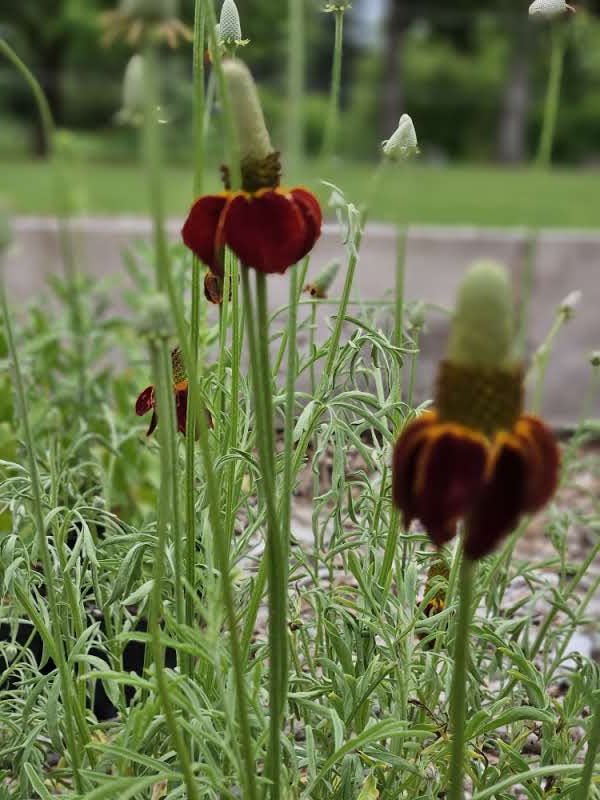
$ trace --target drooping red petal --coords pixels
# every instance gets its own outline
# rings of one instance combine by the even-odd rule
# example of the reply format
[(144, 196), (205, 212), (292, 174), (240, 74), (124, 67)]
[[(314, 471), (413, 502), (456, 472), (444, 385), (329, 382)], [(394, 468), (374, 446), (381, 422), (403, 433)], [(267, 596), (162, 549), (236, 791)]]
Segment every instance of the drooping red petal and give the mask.
[(528, 461), (528, 471), (524, 504), (524, 511), (533, 512), (540, 510), (552, 497), (558, 486), (560, 467), (560, 452), (555, 438), (551, 431), (538, 417), (524, 414), (516, 424), (514, 433), (523, 442)]
[(175, 387), (175, 402), (177, 423), (178, 431), (185, 435), (186, 431), (188, 394), (188, 384), (183, 382)]
[(156, 428), (158, 423), (158, 417), (156, 411), (154, 411), (152, 415), (149, 427), (147, 432), (146, 435), (148, 437), (152, 435)]
[(435, 544), (441, 546), (454, 537), (458, 520), (469, 512), (484, 480), (489, 445), (483, 436), (460, 425), (448, 424), (438, 424), (429, 436), (419, 455), (415, 487), (415, 507), (417, 515)]
[(522, 444), (517, 437), (510, 434), (499, 434), (491, 454), (487, 472), (488, 476), (485, 484), (470, 515), (466, 518), (466, 530), (465, 553), (470, 559), (479, 559), (489, 554), (503, 537), (511, 532), (517, 526), (520, 515), (524, 510), (528, 463)]
[(299, 261), (303, 258), (311, 251), (321, 234), (322, 218), (322, 213), (320, 205), (316, 197), (308, 190), (299, 187), (291, 190), (291, 194), (303, 217), (305, 225), (305, 236), (296, 260)]
[(155, 403), (154, 386), (149, 386), (141, 392), (137, 399), (135, 409), (137, 416), (143, 416), (154, 407)]
[(415, 504), (414, 485), (419, 454), (426, 440), (427, 434), (436, 421), (435, 413), (428, 412), (410, 423), (401, 434), (394, 447), (392, 466), (392, 494), (394, 503), (402, 512), (405, 524), (407, 528), (416, 516)]
[(219, 195), (207, 195), (199, 198), (192, 207), (182, 229), (182, 237), (185, 244), (196, 256), (214, 272), (218, 274), (222, 274), (221, 256), (216, 244), (219, 222), (228, 200), (228, 195), (224, 193)]
[(290, 195), (278, 190), (262, 190), (253, 195), (238, 194), (230, 199), (223, 220), (223, 235), (226, 242), (245, 265), (266, 273), (282, 273), (297, 261), (302, 250), (306, 239), (306, 225), (301, 211)]

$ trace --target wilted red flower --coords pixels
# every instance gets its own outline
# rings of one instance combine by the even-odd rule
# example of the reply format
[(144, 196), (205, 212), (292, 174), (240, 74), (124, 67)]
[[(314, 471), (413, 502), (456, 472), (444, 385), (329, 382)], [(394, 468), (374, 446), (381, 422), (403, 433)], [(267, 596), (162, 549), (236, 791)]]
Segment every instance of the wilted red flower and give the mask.
[(238, 59), (230, 58), (223, 61), (223, 71), (228, 87), (240, 151), (241, 191), (231, 191), (228, 167), (222, 168), (226, 192), (202, 196), (193, 205), (182, 230), (183, 241), (213, 273), (222, 276), (224, 250), (227, 245), (240, 259), (243, 265), (265, 273), (283, 273), (309, 253), (321, 233), (322, 213), (318, 200), (309, 190), (300, 187), (288, 189), (280, 186), (281, 165), (279, 155), (272, 147), (255, 83), (246, 65)]
[(438, 548), (454, 537), (459, 519), (463, 520), (465, 532), (464, 547), (467, 558), (476, 559), (489, 554), (501, 538), (515, 528), (521, 515), (538, 511), (549, 501), (557, 487), (560, 462), (559, 450), (552, 432), (538, 417), (523, 413), (523, 371), (521, 365), (513, 361), (513, 330), (511, 289), (505, 270), (487, 261), (473, 267), (463, 282), (451, 334), (448, 359), (441, 363), (438, 375), (435, 410), (426, 413), (408, 425), (397, 441), (393, 457), (393, 501), (403, 514), (406, 526), (418, 517)]
[(416, 518), (420, 520), (435, 544), (441, 546), (454, 537), (458, 520), (465, 520), (465, 553), (472, 559), (480, 558), (491, 552), (501, 538), (515, 528), (521, 515), (538, 511), (550, 500), (557, 486), (560, 458), (554, 437), (545, 424), (535, 416), (521, 415), (510, 430), (498, 432), (490, 439), (478, 431), (457, 423), (441, 420), (439, 414), (434, 411), (425, 413), (406, 428), (395, 445), (393, 467), (393, 496), (395, 504), (401, 509), (407, 526)]
[[(173, 373), (176, 415), (178, 431), (185, 435), (186, 431), (188, 393), (188, 382), (183, 365), (180, 350), (176, 347), (171, 353)], [(155, 387), (151, 385), (144, 389), (137, 399), (135, 408), (137, 416), (143, 416), (152, 410), (152, 416), (146, 436), (150, 436), (156, 428), (158, 421), (156, 406)]]
[(265, 273), (283, 273), (311, 251), (321, 232), (322, 216), (319, 203), (311, 192), (300, 187), (288, 190), (278, 187), (260, 189), (254, 193), (245, 191), (233, 192), (229, 191), (201, 197), (195, 202), (182, 229), (183, 241), (213, 273), (223, 276), (223, 254), (226, 244), (238, 256), (243, 264)]

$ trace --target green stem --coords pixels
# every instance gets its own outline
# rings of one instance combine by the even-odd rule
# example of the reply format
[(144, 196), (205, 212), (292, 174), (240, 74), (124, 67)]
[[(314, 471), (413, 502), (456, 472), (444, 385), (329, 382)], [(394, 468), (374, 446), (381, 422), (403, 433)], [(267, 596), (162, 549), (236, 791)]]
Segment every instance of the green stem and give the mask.
[(519, 358), (524, 359), (527, 348), (527, 339), (529, 331), (529, 321), (535, 276), (536, 259), (538, 240), (538, 230), (533, 230), (529, 232), (526, 244), (526, 252), (520, 286), (521, 292), (519, 303), (519, 326), (517, 335), (516, 354)]
[(551, 33), (552, 38), (550, 67), (546, 95), (543, 120), (536, 161), (538, 167), (546, 169), (551, 165), (554, 141), (560, 101), (562, 79), (566, 46), (566, 32), (560, 20), (553, 23)]
[(206, 21), (206, 8), (201, 0), (195, 0), (194, 23), (193, 55), (192, 59), (193, 67), (194, 122), (194, 172), (193, 191), (195, 198), (202, 194), (205, 152), (203, 131), (205, 104), (205, 75), (204, 60)]
[(334, 14), (335, 18), (335, 35), (331, 82), (328, 113), (321, 154), (321, 159), (329, 159), (333, 154), (337, 144), (337, 135), (339, 124), (339, 113), (342, 67), (343, 45), (344, 10), (335, 10)]
[[(192, 400), (192, 393), (188, 391), (187, 418), (185, 490), (186, 502), (186, 520), (185, 557), (187, 590), (185, 596), (185, 622), (188, 627), (193, 628), (195, 623), (196, 539), (196, 501), (195, 478), (196, 470), (195, 449), (196, 407)], [(194, 170), (193, 193), (195, 198), (202, 193), (204, 164), (204, 134), (203, 129), (205, 105), (204, 62), (206, 11), (201, 0), (196, 0), (194, 18), (193, 65), (194, 117)], [(200, 261), (194, 256), (192, 263), (191, 311), (190, 334), (190, 347), (196, 368), (199, 360), (201, 284), (202, 278)], [(185, 661), (187, 674), (192, 675), (193, 659), (187, 655)]]
[(595, 691), (595, 704), (591, 729), (588, 740), (587, 749), (583, 772), (579, 786), (575, 795), (575, 800), (588, 800), (590, 793), (596, 759), (600, 746), (600, 692)]
[(450, 717), (452, 732), (452, 745), (449, 775), (449, 787), (448, 800), (461, 800), (465, 796), (463, 792), (465, 753), (465, 729), (467, 714), (466, 702), (467, 696), (466, 690), (469, 656), (469, 633), (471, 621), (475, 563), (463, 555), (460, 571), (460, 597), (454, 647), (454, 666), (450, 702)]
[[(64, 720), (67, 748), (73, 767), (75, 785), (79, 794), (84, 790), (84, 784), (81, 772), (82, 765), (81, 752), (89, 742), (90, 738), (83, 709), (79, 705), (72, 675), (69, 671), (61, 634), (61, 614), (54, 580), (52, 559), (44, 517), (42, 495), (42, 488), (35, 453), (33, 434), (31, 429), (24, 385), (6, 297), (3, 265), (0, 263), (0, 302), (4, 322), (9, 353), (12, 363), (17, 406), (22, 427), (30, 477), (34, 520), (38, 541), (37, 546), (42, 562), (50, 616), (51, 632), (55, 643), (54, 652), (59, 678), (64, 708)], [(74, 720), (77, 726), (79, 739), (75, 735)]]
[(79, 402), (82, 409), (85, 409), (87, 394), (86, 353), (87, 347), (79, 283), (79, 278), (68, 221), (70, 204), (69, 195), (69, 184), (55, 151), (56, 128), (47, 99), (39, 83), (33, 74), (5, 40), (0, 39), (0, 50), (20, 73), (32, 92), (40, 117), (45, 140), (52, 159), (54, 190), (57, 203), (56, 212), (59, 236), (59, 245), (64, 268), (68, 299), (70, 324), (74, 343), (74, 354), (78, 375)]
[(161, 641), (162, 592), (164, 576), (164, 565), (168, 534), (168, 520), (172, 516), (177, 500), (172, 492), (171, 477), (175, 472), (176, 466), (173, 460), (174, 447), (173, 447), (175, 415), (171, 378), (170, 356), (167, 341), (161, 341), (160, 346), (155, 343), (151, 344), (151, 356), (154, 384), (157, 388), (158, 402), (158, 410), (161, 416), (161, 423), (159, 427), (160, 449), (160, 487), (157, 532), (157, 542), (154, 560), (154, 568), (149, 627), (151, 639), (157, 690), (172, 744), (176, 752), (182, 770), (187, 796), (191, 800), (199, 800), (199, 794), (189, 753), (182, 736), (178, 720), (171, 703), (168, 680), (165, 671), (163, 647)]
[[(289, 564), (289, 543), (291, 539), (291, 511), (294, 480), (292, 472), (293, 437), (295, 413), (295, 390), (297, 371), (297, 305), (298, 283), (298, 266), (293, 266), (290, 271), (288, 322), (288, 359), (287, 368), (284, 443), (284, 463), (282, 501), (283, 506), (282, 525), (284, 552), (284, 564), (287, 571)], [(287, 575), (284, 583), (287, 588)]]
[(261, 273), (256, 273), (257, 311), (256, 323), (249, 284), (248, 268), (242, 267), (242, 281), (253, 390), (256, 409), (257, 442), (267, 516), (266, 555), (268, 577), (270, 666), (269, 677), (270, 734), (266, 765), (266, 773), (271, 782), (270, 795), (273, 800), (281, 798), (281, 729), (285, 691), (285, 676), (287, 672), (287, 640), (286, 617), (287, 582), (276, 502), (274, 476), (274, 446), (272, 400), (272, 379), (269, 364), (268, 316), (265, 275)]
[(534, 365), (536, 372), (536, 376), (532, 406), (533, 413), (540, 414), (542, 409), (543, 392), (546, 374), (555, 341), (566, 320), (566, 315), (560, 311), (556, 317), (548, 335), (538, 350), (535, 356)]
[(304, 0), (288, 0), (289, 39), (288, 62), (288, 97), (287, 120), (287, 151), (290, 164), (292, 170), (297, 170), (301, 164), (303, 157), (303, 143), (304, 139), (302, 102), (304, 87), (305, 60), (304, 56), (305, 40), (304, 17)]
[(404, 307), (405, 277), (406, 268), (407, 230), (404, 226), (399, 226), (397, 233), (396, 271), (395, 278), (395, 293), (393, 345), (398, 348), (402, 347), (403, 339)]

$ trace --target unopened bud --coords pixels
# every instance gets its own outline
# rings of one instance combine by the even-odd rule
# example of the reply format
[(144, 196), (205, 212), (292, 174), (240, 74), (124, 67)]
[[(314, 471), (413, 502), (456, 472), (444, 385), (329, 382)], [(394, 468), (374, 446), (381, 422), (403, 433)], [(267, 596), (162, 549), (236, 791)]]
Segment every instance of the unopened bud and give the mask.
[(252, 76), (246, 65), (238, 59), (226, 59), (223, 63), (223, 72), (228, 85), (241, 154), (242, 163), (246, 161), (257, 163), (263, 162), (274, 152), (266, 125), (257, 89)]
[(412, 307), (408, 313), (408, 318), (411, 328), (419, 331), (424, 327), (426, 318), (426, 307), (423, 302), (419, 301)]
[(574, 317), (576, 309), (582, 298), (582, 291), (577, 290), (570, 293), (564, 298), (559, 307), (559, 313), (564, 316), (566, 322)]
[(143, 122), (145, 110), (145, 67), (144, 56), (135, 53), (130, 59), (126, 67), (123, 81), (122, 94), (122, 107), (117, 116), (117, 121), (127, 124), (138, 126)]
[(600, 350), (596, 350), (598, 351), (593, 351), (590, 355), (590, 363), (592, 367), (600, 367)]
[(533, 17), (548, 18), (553, 18), (568, 11), (575, 12), (574, 8), (566, 3), (565, 0), (536, 0), (529, 6), (529, 15)]
[(407, 114), (403, 114), (400, 119), (396, 130), (390, 139), (386, 140), (382, 143), (382, 147), (384, 155), (391, 160), (395, 161), (404, 160), (418, 154), (418, 141), (416, 131), (411, 117)]
[(340, 267), (340, 263), (335, 260), (325, 267), (317, 277), (310, 283), (305, 286), (304, 291), (308, 293), (313, 297), (319, 299), (325, 299), (330, 288), (336, 277)]
[(457, 364), (476, 366), (500, 367), (510, 358), (513, 346), (514, 330), (512, 292), (508, 276), (504, 267), (492, 261), (482, 261), (472, 266), (468, 271), (459, 290), (456, 310), (453, 321), (448, 353), (448, 360)]
[(242, 41), (242, 34), (240, 18), (236, 3), (232, 0), (224, 0), (222, 7), (218, 29), (218, 34), (221, 42), (227, 45), (234, 45)]
[(173, 321), (169, 302), (163, 294), (155, 293), (146, 298), (140, 316), (138, 327), (138, 331), (142, 336), (150, 338), (170, 338), (173, 334)]

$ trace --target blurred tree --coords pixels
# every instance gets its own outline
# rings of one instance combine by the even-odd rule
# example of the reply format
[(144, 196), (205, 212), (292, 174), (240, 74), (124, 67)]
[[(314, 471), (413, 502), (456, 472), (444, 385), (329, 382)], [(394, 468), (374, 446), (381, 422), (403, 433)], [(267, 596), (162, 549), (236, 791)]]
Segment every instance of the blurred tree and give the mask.
[(443, 0), (387, 0), (387, 5), (383, 30), (384, 41), (383, 52), (383, 73), (384, 81), (382, 89), (381, 134), (387, 135), (394, 130), (403, 109), (402, 66), (406, 33), (412, 25), (420, 20), (425, 21), (436, 32), (452, 40), (458, 49), (467, 50), (474, 46), (473, 33), (476, 20), (476, 11), (481, 9), (481, 3), (477, 0), (455, 0), (450, 4)]
[[(95, 30), (99, 10), (110, 5), (107, 0), (35, 0), (21, 0), (7, 4), (3, 9), (3, 23), (9, 37), (14, 40), (20, 52), (34, 71), (44, 90), (54, 117), (59, 125), (62, 120), (62, 80), (64, 68), (71, 43), (79, 37)], [(34, 150), (39, 155), (45, 155), (48, 146), (36, 113), (34, 118)]]

